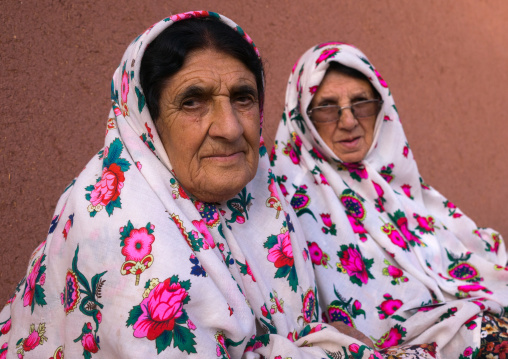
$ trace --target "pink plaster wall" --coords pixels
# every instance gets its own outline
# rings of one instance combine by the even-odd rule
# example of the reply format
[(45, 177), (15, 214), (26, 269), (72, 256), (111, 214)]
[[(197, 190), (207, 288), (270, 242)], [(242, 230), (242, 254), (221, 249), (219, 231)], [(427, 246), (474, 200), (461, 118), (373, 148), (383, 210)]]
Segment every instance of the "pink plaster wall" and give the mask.
[(265, 60), (267, 73), (266, 127), (265, 136), (268, 143), (272, 141), (283, 106), (286, 81), (293, 64), (301, 53), (318, 42), (338, 40), (355, 44), (367, 54), (391, 87), (410, 143), (425, 179), (457, 204), (481, 226), (493, 227), (508, 236), (504, 205), (508, 197), (506, 182), (508, 167), (506, 162), (508, 130), (504, 120), (508, 115), (507, 81), (508, 77), (508, 2), (501, 0), (358, 1), (354, 0), (328, 1), (252, 1), (234, 2), (214, 0), (152, 1), (123, 0), (95, 2), (81, 0), (58, 1), (2, 1), (0, 16), (0, 303), (5, 301), (23, 275), (30, 253), (45, 237), (56, 202), (64, 188), (102, 145), (110, 103), (109, 96), (111, 76), (129, 42), (151, 24), (172, 13), (200, 9), (220, 12), (236, 21), (253, 37)]

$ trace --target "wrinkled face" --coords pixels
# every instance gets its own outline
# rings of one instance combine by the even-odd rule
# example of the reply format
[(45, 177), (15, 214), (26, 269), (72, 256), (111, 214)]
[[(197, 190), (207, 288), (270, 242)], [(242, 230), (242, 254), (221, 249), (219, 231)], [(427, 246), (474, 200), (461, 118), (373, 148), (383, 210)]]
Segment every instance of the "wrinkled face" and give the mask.
[(157, 122), (158, 131), (173, 168), (176, 177), (184, 188), (200, 201), (211, 202), (220, 202), (234, 197), (255, 176), (258, 163), (258, 152), (260, 136), (260, 117), (258, 93), (254, 74), (238, 60), (228, 55), (212, 49), (203, 49), (189, 53), (182, 68), (167, 81), (160, 100), (161, 115)]
[[(367, 118), (355, 119), (350, 109), (343, 109), (341, 116), (338, 122), (325, 123), (313, 123), (320, 136), (337, 157), (344, 162), (351, 163), (359, 162), (364, 159), (372, 144), (375, 123), (377, 119), (375, 115)], [(365, 80), (355, 78), (337, 71), (331, 70), (324, 77), (308, 109), (318, 106), (334, 105), (349, 106), (356, 102), (373, 99), (375, 98), (373, 90), (369, 82)]]

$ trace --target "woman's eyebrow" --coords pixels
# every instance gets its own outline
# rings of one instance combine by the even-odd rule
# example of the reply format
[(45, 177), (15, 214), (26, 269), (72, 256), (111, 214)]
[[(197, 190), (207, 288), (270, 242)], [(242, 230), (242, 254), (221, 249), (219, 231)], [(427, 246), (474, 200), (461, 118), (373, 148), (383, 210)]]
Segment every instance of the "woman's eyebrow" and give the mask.
[(201, 96), (202, 96), (208, 92), (202, 87), (195, 85), (191, 85), (178, 94), (175, 99), (176, 102), (179, 102), (188, 97)]
[(258, 97), (258, 91), (252, 85), (244, 84), (242, 85), (234, 86), (231, 90), (231, 95), (246, 94), (253, 96), (256, 98)]

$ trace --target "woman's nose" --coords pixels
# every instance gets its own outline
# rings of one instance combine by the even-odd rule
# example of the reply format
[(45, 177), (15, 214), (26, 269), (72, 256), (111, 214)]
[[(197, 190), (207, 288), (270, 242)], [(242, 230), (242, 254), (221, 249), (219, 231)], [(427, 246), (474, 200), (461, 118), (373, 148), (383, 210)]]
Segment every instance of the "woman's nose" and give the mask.
[(347, 130), (351, 130), (355, 128), (357, 124), (357, 121), (353, 114), (353, 113), (350, 108), (345, 108), (340, 111), (339, 116), (338, 126), (340, 129)]
[(229, 98), (222, 98), (214, 100), (213, 107), (211, 114), (211, 124), (208, 132), (211, 137), (218, 137), (226, 139), (230, 141), (234, 141), (243, 134), (244, 130), (237, 113), (231, 103)]

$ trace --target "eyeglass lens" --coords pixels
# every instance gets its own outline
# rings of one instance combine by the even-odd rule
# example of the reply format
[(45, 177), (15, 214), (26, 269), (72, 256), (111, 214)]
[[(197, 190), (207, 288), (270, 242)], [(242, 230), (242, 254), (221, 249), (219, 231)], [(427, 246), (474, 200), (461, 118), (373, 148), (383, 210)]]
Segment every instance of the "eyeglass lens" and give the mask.
[(350, 106), (342, 107), (336, 105), (321, 107), (317, 107), (312, 110), (312, 116), (314, 121), (321, 122), (327, 122), (337, 120), (340, 118), (344, 110), (350, 108), (352, 113), (355, 118), (363, 118), (372, 116), (377, 114), (379, 107), (379, 101), (371, 101), (367, 102), (363, 102), (355, 103)]

